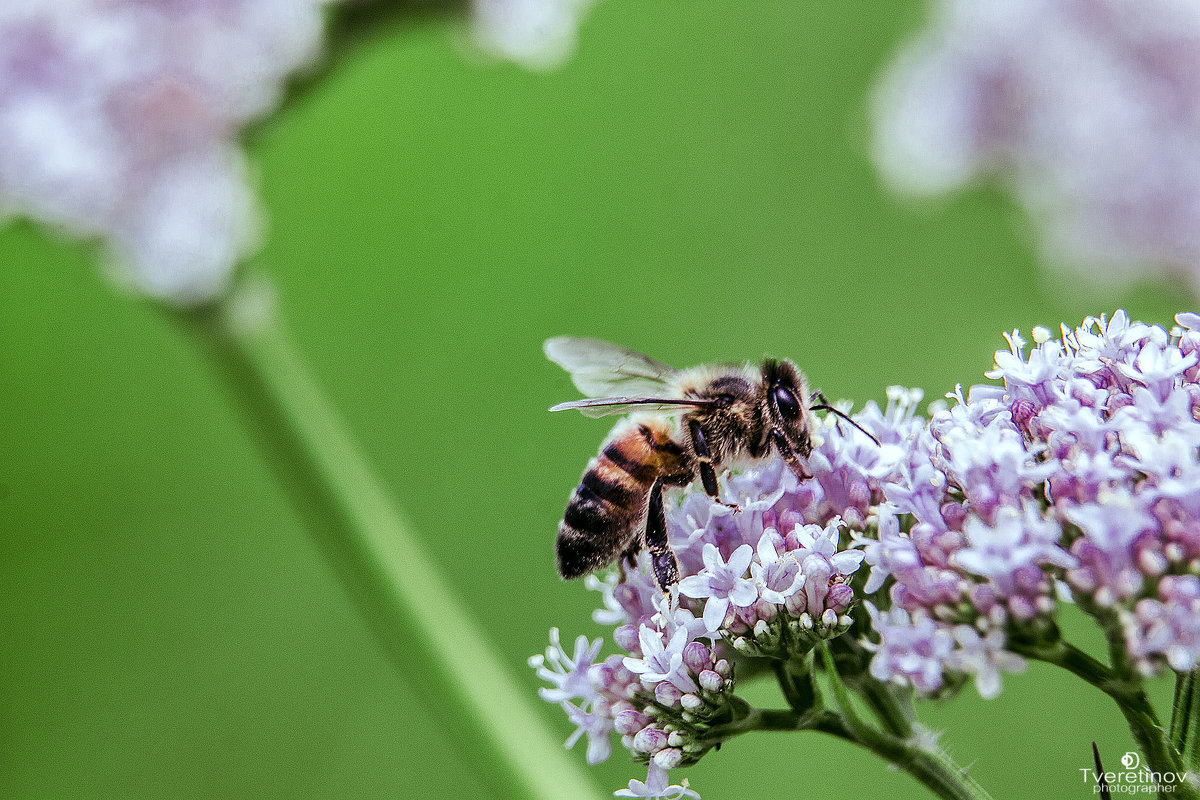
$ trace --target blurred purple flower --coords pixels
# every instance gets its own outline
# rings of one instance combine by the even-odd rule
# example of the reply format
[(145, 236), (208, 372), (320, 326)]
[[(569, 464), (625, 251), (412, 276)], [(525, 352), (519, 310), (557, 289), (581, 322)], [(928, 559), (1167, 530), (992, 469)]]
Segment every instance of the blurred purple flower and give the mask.
[(1145, 267), (1185, 273), (1200, 288), (1200, 139), (1194, 134), (1200, 126), (1200, 4), (1175, 0), (1091, 0), (935, 0), (929, 27), (904, 48), (881, 81), (875, 96), (875, 159), (884, 176), (898, 189), (923, 195), (954, 189), (983, 176), (1005, 180), (1042, 231), (1044, 249), (1057, 261), (1091, 269), (1094, 275), (1114, 281), (1135, 279)]
[[(181, 305), (202, 304), (222, 295), (237, 264), (256, 248), (261, 220), (251, 174), (238, 141), (242, 130), (277, 107), (287, 77), (314, 61), (321, 45), (325, 8), (339, 0), (9, 0), (0, 5), (0, 180), (0, 219), (19, 215), (56, 228), (73, 237), (103, 240), (110, 271), (120, 280), (150, 297)], [(573, 48), (575, 28), (591, 0), (474, 0), (472, 25), (476, 40), (491, 53), (539, 68), (561, 63)]]
[(496, 57), (517, 62), (531, 69), (549, 69), (560, 65), (574, 52), (579, 22), (596, 0), (472, 0), (471, 32), (480, 49)]
[(252, 249), (256, 239), (257, 213), (245, 161), (235, 139), (241, 127), (270, 110), (278, 100), (285, 77), (314, 58), (320, 41), (323, 0), (218, 0), (184, 3), (161, 0), (67, 0), (52, 3), (20, 0), (0, 7), (0, 154), (0, 212), (25, 215), (76, 236), (104, 238), (115, 271), (143, 293), (176, 303), (200, 303), (222, 291), (235, 264)]

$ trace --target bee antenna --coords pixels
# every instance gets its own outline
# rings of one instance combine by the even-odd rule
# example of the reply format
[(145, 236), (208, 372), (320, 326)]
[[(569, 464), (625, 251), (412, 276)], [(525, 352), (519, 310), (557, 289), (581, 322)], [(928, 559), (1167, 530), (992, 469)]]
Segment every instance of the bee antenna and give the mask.
[(840, 417), (845, 420), (863, 433), (874, 442), (877, 446), (881, 446), (879, 440), (845, 413), (828, 404), (823, 403), (810, 406), (811, 410), (824, 410), (832, 413)]

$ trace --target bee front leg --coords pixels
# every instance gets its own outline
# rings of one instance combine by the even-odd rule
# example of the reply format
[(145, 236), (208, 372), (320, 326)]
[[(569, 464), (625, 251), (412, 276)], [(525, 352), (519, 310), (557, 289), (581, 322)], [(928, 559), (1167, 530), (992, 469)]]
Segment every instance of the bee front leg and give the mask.
[(787, 441), (782, 432), (777, 429), (773, 429), (771, 433), (771, 437), (776, 448), (780, 455), (788, 465), (795, 475), (801, 480), (806, 480), (812, 477), (812, 476), (801, 462)]
[(738, 504), (725, 502), (720, 499), (718, 485), (712, 455), (704, 433), (698, 422), (692, 419), (689, 423), (689, 432), (698, 463), (698, 469), (702, 483), (707, 495), (713, 498), (718, 503), (731, 509), (736, 513), (742, 511)]
[(663, 494), (664, 478), (659, 478), (652, 484), (648, 500), (644, 539), (651, 556), (651, 562), (657, 581), (664, 592), (669, 592), (671, 587), (678, 582), (678, 565), (675, 555), (669, 546), (663, 502)]

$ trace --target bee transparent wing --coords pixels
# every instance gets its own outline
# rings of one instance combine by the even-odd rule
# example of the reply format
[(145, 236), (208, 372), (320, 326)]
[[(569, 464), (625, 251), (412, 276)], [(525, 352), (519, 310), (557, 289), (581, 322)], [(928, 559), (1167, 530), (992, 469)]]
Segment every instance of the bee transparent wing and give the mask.
[(560, 337), (547, 340), (543, 350), (549, 359), (564, 368), (571, 376), (573, 383), (583, 394), (601, 397), (619, 396), (630, 397), (639, 395), (662, 396), (669, 391), (672, 378), (678, 373), (676, 369), (636, 352), (601, 340), (572, 337)]
[(689, 406), (693, 408), (710, 405), (712, 401), (674, 399), (645, 397), (611, 397), (607, 398), (591, 398), (561, 403), (550, 408), (551, 412), (575, 409), (587, 416), (595, 418), (612, 415), (626, 414), (636, 410), (655, 411), (665, 413), (678, 413)]

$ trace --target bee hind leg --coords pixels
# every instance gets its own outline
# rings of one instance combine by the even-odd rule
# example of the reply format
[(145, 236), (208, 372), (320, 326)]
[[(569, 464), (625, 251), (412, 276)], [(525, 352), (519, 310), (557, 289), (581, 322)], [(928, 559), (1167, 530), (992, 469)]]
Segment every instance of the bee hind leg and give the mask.
[(701, 481), (707, 495), (711, 497), (719, 504), (730, 508), (736, 513), (741, 512), (739, 504), (723, 502), (720, 498), (718, 485), (712, 455), (702, 428), (694, 419), (689, 422), (689, 431), (698, 466)]
[(663, 502), (663, 495), (664, 478), (657, 478), (653, 484), (649, 496), (645, 528), (644, 539), (651, 556), (651, 561), (655, 576), (663, 592), (669, 592), (672, 586), (678, 582), (678, 565), (675, 555), (669, 546)]

